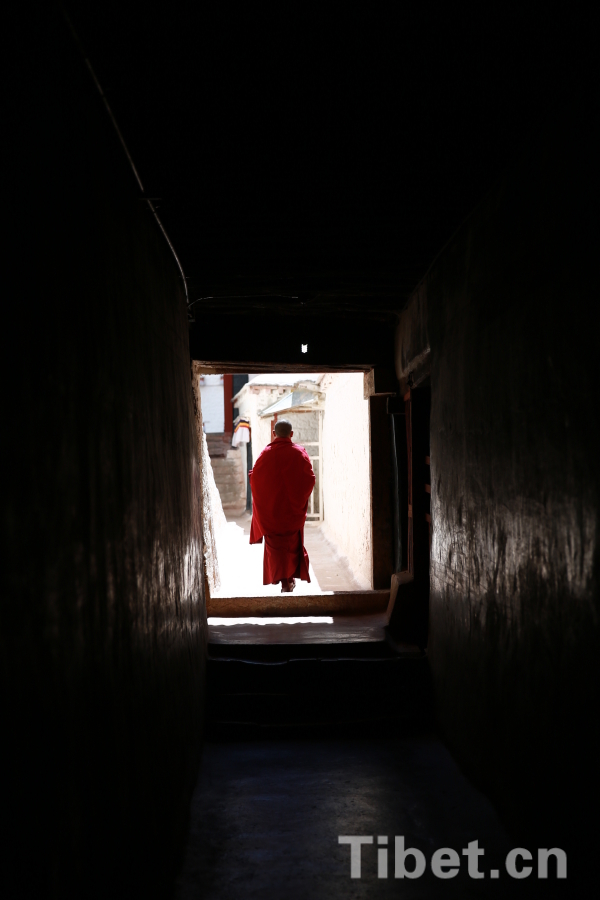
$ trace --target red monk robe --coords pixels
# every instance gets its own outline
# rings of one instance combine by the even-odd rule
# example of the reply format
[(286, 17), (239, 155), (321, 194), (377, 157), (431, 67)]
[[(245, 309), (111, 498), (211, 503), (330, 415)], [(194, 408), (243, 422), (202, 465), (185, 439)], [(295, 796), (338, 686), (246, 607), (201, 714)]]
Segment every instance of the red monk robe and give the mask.
[(250, 543), (260, 543), (265, 538), (263, 584), (276, 584), (282, 581), (282, 586), (288, 579), (297, 578), (310, 582), (308, 554), (303, 544), (303, 532), (309, 498), (315, 483), (315, 477), (310, 460), (304, 448), (292, 443), (291, 437), (276, 437), (261, 453), (250, 473), (253, 507), (250, 535)]

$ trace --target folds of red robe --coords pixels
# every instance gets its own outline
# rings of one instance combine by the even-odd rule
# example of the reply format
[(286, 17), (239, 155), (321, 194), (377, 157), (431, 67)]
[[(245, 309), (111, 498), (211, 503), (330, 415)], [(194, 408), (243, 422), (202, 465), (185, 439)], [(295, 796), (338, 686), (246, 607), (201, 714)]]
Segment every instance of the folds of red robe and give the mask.
[(315, 477), (310, 460), (304, 448), (292, 443), (291, 438), (277, 438), (263, 450), (250, 473), (250, 480), (252, 492), (253, 513), (250, 534), (250, 543), (261, 543), (264, 536), (265, 542), (263, 576), (263, 584), (276, 584), (283, 579), (295, 577), (310, 582), (309, 571), (309, 558), (303, 543), (303, 532), (309, 498), (315, 483)]

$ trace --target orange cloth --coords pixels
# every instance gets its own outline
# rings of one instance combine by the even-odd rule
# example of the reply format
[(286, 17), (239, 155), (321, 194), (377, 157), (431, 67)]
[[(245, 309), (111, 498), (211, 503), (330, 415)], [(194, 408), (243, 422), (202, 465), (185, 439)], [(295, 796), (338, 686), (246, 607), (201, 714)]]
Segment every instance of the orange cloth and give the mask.
[(265, 538), (263, 584), (276, 584), (283, 579), (295, 577), (310, 582), (308, 555), (303, 544), (303, 532), (309, 498), (315, 483), (315, 477), (310, 460), (304, 448), (292, 443), (291, 438), (277, 438), (263, 450), (249, 474), (252, 492), (253, 512), (250, 534), (250, 543), (260, 543)]

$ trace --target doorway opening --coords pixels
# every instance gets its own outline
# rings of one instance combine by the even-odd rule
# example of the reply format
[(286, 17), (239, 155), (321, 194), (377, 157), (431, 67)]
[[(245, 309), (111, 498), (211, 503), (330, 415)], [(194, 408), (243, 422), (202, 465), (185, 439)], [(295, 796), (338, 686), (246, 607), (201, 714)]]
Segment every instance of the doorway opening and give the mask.
[[(259, 621), (332, 625), (341, 618), (374, 617), (378, 641), (390, 619), (403, 569), (408, 577), (409, 531), (405, 511), (409, 490), (407, 468), (409, 433), (398, 420), (389, 401), (398, 402), (398, 390), (377, 390), (372, 370), (349, 370), (274, 372), (248, 372), (216, 370), (215, 364), (194, 362), (194, 377), (206, 451), (205, 480), (214, 483), (204, 490), (205, 519), (211, 524), (207, 550), (207, 605), (210, 622), (251, 624)], [(249, 545), (252, 502), (248, 472), (266, 445), (273, 439), (273, 428), (280, 417), (291, 421), (295, 442), (303, 446), (311, 459), (316, 479), (308, 507), (303, 539), (310, 558), (310, 582), (298, 582), (294, 593), (281, 594), (281, 585), (262, 585), (262, 545)], [(223, 415), (215, 417), (215, 387), (219, 388)]]

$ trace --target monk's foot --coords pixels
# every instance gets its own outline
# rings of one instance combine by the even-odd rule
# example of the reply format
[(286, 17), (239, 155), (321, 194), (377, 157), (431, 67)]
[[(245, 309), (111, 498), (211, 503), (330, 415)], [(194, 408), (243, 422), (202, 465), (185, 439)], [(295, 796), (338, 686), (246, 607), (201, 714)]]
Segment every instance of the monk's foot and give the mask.
[(293, 592), (296, 583), (294, 577), (289, 579), (282, 579), (281, 582), (282, 587), (281, 588), (281, 592)]

